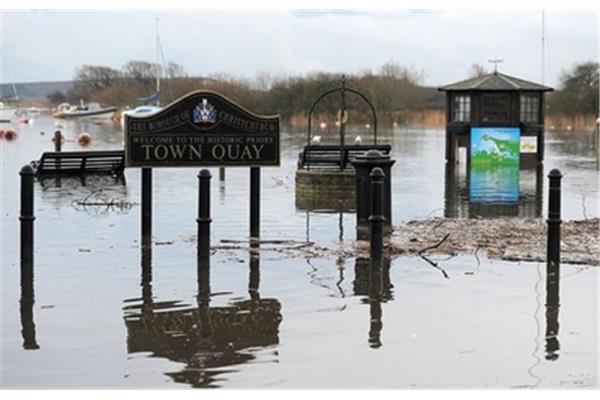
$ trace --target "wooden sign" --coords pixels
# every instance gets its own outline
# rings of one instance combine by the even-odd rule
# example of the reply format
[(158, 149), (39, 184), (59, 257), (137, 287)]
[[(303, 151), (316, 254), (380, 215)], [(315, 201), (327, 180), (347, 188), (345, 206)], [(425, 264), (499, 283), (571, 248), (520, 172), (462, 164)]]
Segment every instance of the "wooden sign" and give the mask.
[(279, 116), (260, 116), (246, 110), (220, 94), (210, 91), (196, 91), (188, 94), (156, 113), (143, 117), (125, 115), (125, 154), (127, 167), (195, 167), (250, 166), (254, 167), (269, 166), (278, 166), (280, 162), (280, 143)]

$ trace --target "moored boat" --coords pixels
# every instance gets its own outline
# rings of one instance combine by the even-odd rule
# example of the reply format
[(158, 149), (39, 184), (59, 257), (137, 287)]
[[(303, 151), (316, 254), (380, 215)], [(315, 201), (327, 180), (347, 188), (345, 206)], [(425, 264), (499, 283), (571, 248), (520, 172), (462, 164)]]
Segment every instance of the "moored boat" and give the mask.
[(73, 106), (68, 103), (63, 103), (58, 106), (57, 112), (53, 114), (53, 118), (83, 118), (106, 119), (110, 119), (118, 108), (113, 106), (106, 107), (102, 107), (97, 103), (91, 103), (87, 105), (82, 103), (78, 106)]
[(121, 126), (124, 130), (125, 122), (125, 116), (137, 116), (135, 117), (147, 116), (162, 110), (162, 107), (155, 106), (151, 105), (143, 105), (137, 107), (133, 109), (126, 110), (121, 113)]

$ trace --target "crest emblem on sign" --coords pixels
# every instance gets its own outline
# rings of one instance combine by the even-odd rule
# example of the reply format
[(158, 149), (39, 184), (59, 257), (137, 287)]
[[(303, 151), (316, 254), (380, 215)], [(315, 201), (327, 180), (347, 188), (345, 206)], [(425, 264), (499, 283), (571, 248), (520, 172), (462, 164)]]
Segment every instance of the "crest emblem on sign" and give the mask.
[(193, 122), (199, 124), (212, 124), (216, 122), (217, 118), (217, 111), (213, 105), (209, 103), (206, 98), (202, 98), (201, 102), (193, 109), (192, 116)]

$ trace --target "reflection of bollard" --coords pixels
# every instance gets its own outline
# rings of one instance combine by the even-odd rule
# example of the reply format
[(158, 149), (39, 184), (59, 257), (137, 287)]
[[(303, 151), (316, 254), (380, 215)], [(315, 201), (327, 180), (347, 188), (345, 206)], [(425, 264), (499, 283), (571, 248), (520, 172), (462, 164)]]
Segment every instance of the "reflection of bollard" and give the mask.
[(198, 214), (197, 222), (198, 226), (198, 259), (203, 260), (208, 260), (210, 257), (210, 224), (212, 220), (210, 217), (210, 187), (211, 173), (206, 169), (202, 169), (198, 175), (199, 183), (199, 191)]
[(35, 173), (33, 169), (30, 165), (26, 165), (20, 170), (21, 182), (21, 209), (20, 213), (21, 231), (21, 268), (33, 269), (34, 249), (34, 199), (34, 179)]
[(547, 225), (548, 223), (547, 252), (547, 262), (548, 268), (553, 268), (557, 274), (560, 263), (560, 235), (561, 213), (561, 183), (562, 173), (557, 169), (552, 169), (548, 175), (549, 179), (549, 203)]
[(250, 263), (249, 281), (248, 288), (249, 294), (251, 299), (256, 301), (260, 300), (259, 290), (260, 276), (260, 257), (259, 252), (257, 246), (251, 248), (250, 255)]
[(383, 200), (384, 180), (385, 176), (381, 168), (377, 167), (370, 172), (371, 184), (371, 214), (369, 218), (371, 227), (370, 232), (370, 247), (371, 267), (379, 269), (381, 268), (383, 252), (383, 225), (386, 219), (383, 215)]

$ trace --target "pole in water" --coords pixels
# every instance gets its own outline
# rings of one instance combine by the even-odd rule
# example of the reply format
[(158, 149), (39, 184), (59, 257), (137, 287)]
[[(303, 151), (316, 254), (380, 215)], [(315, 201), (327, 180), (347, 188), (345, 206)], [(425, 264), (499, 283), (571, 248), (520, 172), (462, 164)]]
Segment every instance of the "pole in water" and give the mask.
[(58, 130), (54, 132), (54, 138), (53, 138), (55, 150), (56, 152), (60, 152), (62, 147), (62, 134), (60, 130)]
[(212, 220), (210, 216), (210, 181), (212, 176), (209, 170), (203, 168), (198, 175), (199, 183), (198, 217), (196, 221), (198, 225), (198, 260), (208, 260), (210, 257), (210, 224)]
[(552, 169), (548, 175), (549, 181), (549, 203), (547, 223), (548, 227), (547, 248), (547, 262), (548, 268), (555, 268), (557, 274), (560, 263), (560, 236), (561, 214), (561, 185), (562, 173), (557, 169)]
[(33, 169), (30, 165), (25, 165), (20, 171), (21, 180), (20, 217), (19, 216), (21, 233), (20, 236), (21, 266), (33, 270), (34, 250), (34, 179), (35, 173)]
[(152, 235), (152, 168), (142, 168), (142, 180), (141, 185), (142, 197), (141, 206), (142, 208), (141, 212), (142, 216), (141, 225), (143, 244), (149, 243)]
[(559, 299), (560, 261), (560, 236), (561, 214), (561, 185), (562, 173), (557, 169), (552, 169), (548, 175), (549, 181), (549, 203), (547, 225), (548, 223), (547, 254), (546, 299), (546, 360), (557, 360), (559, 351), (558, 333), (559, 325), (558, 321)]
[(250, 170), (250, 241), (253, 242), (258, 241), (260, 236), (260, 167), (251, 167)]
[(35, 334), (35, 325), (33, 319), (34, 289), (33, 287), (34, 267), (34, 179), (35, 173), (33, 169), (30, 165), (25, 165), (19, 173), (21, 177), (20, 220), (21, 229), (20, 238), (20, 264), (21, 292), (20, 309), (22, 329), (22, 334), (24, 341), (22, 346), (26, 349), (38, 349), (39, 347), (36, 341)]
[(383, 196), (385, 175), (380, 167), (374, 167), (370, 174), (371, 180), (371, 214), (369, 218), (371, 231), (370, 240), (370, 245), (371, 267), (380, 269), (382, 264), (383, 252), (383, 223), (385, 222), (385, 218), (383, 215)]

